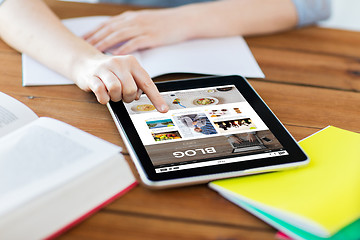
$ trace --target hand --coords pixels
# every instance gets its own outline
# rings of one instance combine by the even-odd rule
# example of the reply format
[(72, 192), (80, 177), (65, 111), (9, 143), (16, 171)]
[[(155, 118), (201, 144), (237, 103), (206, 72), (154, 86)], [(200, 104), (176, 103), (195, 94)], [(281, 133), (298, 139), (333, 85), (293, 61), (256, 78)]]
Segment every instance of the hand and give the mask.
[(75, 83), (82, 89), (86, 91), (93, 91), (100, 103), (105, 104), (111, 99), (113, 101), (120, 101), (121, 99), (125, 102), (130, 102), (139, 99), (142, 92), (146, 93), (150, 100), (159, 112), (167, 112), (169, 108), (158, 91), (155, 85), (145, 70), (142, 68), (134, 57), (130, 55), (122, 56), (109, 56), (102, 54), (100, 54), (86, 61), (82, 61), (79, 66), (74, 67), (75, 71), (74, 75)]
[(248, 133), (247, 136), (247, 140), (250, 142), (255, 142), (256, 140), (256, 138), (254, 134), (250, 133)]
[(231, 140), (231, 142), (240, 144), (244, 141), (242, 139), (234, 135), (231, 135), (227, 137)]
[(98, 49), (103, 52), (109, 48), (120, 43), (124, 43), (119, 47), (111, 52), (112, 54), (117, 55), (127, 54), (137, 50), (155, 47), (179, 42), (187, 39), (191, 25), (187, 21), (188, 18), (182, 15), (182, 11), (175, 8), (168, 8), (170, 9), (151, 10), (129, 11), (111, 18), (92, 31), (83, 36), (86, 41), (93, 45)]

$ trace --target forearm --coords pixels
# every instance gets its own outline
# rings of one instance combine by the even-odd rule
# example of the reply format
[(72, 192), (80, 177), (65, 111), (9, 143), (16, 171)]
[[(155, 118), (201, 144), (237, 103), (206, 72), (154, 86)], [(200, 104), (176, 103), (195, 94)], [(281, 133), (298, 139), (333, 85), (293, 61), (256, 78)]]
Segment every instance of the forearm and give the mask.
[(58, 72), (73, 80), (75, 79), (75, 75), (74, 71), (76, 65), (81, 63), (85, 59), (99, 55), (101, 53), (81, 39), (73, 35), (47, 7), (41, 0), (6, 0), (0, 7), (0, 37), (11, 46), (19, 51), (27, 54)]
[(197, 24), (192, 24), (188, 34), (188, 38), (213, 37), (217, 37), (239, 35), (245, 36), (271, 33), (286, 30), (295, 27), (297, 23), (297, 15), (295, 7), (291, 0), (223, 0), (212, 2), (187, 5), (173, 9), (180, 12), (184, 21), (188, 21)]
[(159, 112), (164, 112), (168, 111), (168, 107), (150, 77), (133, 56), (107, 56), (80, 38), (71, 33), (41, 0), (6, 0), (0, 7), (0, 36), (10, 45), (20, 51), (28, 54), (40, 62), (71, 79), (82, 89), (86, 91), (93, 91), (100, 103), (106, 104), (109, 100), (118, 101), (130, 102), (140, 97), (141, 90), (146, 93), (156, 108)]

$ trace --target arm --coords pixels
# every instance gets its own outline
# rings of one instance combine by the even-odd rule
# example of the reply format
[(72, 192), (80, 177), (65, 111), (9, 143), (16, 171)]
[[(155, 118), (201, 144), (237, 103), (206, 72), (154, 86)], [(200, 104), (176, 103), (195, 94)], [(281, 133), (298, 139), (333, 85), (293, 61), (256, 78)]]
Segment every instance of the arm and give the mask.
[(195, 38), (201, 38), (220, 37), (240, 35), (245, 36), (259, 34), (265, 34), (289, 29), (295, 27), (297, 23), (297, 14), (295, 6), (291, 0), (223, 0), (219, 1), (185, 5), (180, 7), (156, 10), (146, 10), (131, 12), (126, 12), (114, 17), (107, 22), (83, 37), (88, 41), (102, 51), (119, 42), (128, 41), (113, 53), (117, 54), (126, 54), (138, 49), (149, 48), (178, 42)]
[(168, 108), (160, 95), (151, 79), (145, 71), (132, 56), (111, 57), (103, 54), (88, 43), (72, 34), (50, 10), (41, 0), (6, 0), (0, 7), (0, 34), (1, 38), (14, 48), (31, 56), (40, 62), (71, 79), (82, 89), (86, 91), (93, 91), (100, 103), (107, 103), (110, 99), (114, 101), (118, 101), (122, 98), (125, 102), (129, 102), (139, 97), (140, 89), (145, 92), (158, 110), (165, 112)]

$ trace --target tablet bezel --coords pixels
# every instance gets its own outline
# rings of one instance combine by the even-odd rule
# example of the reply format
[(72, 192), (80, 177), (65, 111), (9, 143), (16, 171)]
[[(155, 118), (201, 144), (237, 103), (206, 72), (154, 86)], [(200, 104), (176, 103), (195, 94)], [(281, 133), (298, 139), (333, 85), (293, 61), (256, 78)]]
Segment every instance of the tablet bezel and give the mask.
[(240, 76), (223, 76), (219, 77), (208, 77), (180, 80), (176, 80), (156, 83), (160, 92), (164, 92), (182, 90), (211, 87), (219, 87), (227, 85), (235, 85), (239, 91), (283, 146), (288, 151), (289, 155), (253, 160), (197, 168), (171, 172), (157, 173), (148, 154), (122, 101), (118, 102), (110, 102), (108, 106), (126, 145), (134, 161), (142, 179), (148, 185), (167, 185), (176, 180), (176, 184), (198, 182), (202, 180), (207, 181), (224, 177), (243, 175), (253, 171), (258, 172), (273, 171), (279, 169), (300, 166), (308, 163), (308, 158), (294, 139), (248, 82), (246, 79)]

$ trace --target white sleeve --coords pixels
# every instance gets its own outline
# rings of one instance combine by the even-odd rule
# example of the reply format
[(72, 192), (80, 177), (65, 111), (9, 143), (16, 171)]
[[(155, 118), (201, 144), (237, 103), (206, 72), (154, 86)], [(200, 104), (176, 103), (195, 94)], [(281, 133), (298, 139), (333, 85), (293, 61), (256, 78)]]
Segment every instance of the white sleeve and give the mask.
[(298, 22), (297, 26), (301, 27), (307, 25), (316, 23), (318, 21), (327, 19), (330, 16), (331, 12), (331, 0), (292, 0), (296, 8), (298, 16)]

